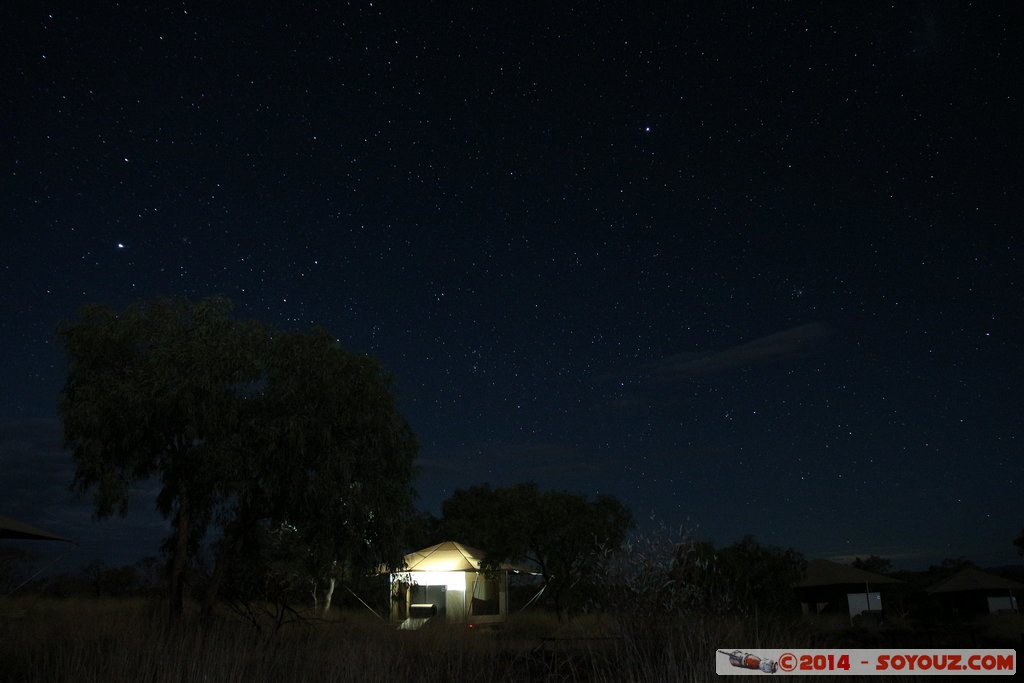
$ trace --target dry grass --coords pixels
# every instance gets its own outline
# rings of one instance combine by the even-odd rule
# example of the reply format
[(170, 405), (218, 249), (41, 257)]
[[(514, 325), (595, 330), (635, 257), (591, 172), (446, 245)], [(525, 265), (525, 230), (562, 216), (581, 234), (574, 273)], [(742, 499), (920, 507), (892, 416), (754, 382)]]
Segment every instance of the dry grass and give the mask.
[(379, 622), (359, 618), (344, 618), (326, 622), (289, 625), (274, 635), (258, 635), (251, 625), (225, 618), (204, 626), (192, 617), (179, 624), (166, 620), (159, 611), (142, 602), (100, 601), (39, 601), (0, 605), (0, 680), (103, 683), (124, 681), (177, 682), (347, 681), (398, 680), (416, 674), (419, 680), (510, 680), (500, 671), (480, 676), (496, 658), (494, 638), (471, 638), (453, 629), (434, 629), (418, 634), (398, 633)]
[(366, 613), (345, 614), (331, 620), (289, 625), (276, 634), (259, 636), (250, 625), (226, 617), (204, 627), (193, 617), (178, 625), (166, 620), (159, 610), (141, 601), (20, 599), (0, 601), (0, 679), (23, 682), (117, 683), (131, 681), (190, 683), (194, 682), (345, 681), (610, 681), (711, 680), (713, 647), (699, 654), (687, 651), (695, 644), (677, 640), (683, 629), (637, 634), (634, 629), (648, 627), (595, 616), (563, 622), (544, 612), (527, 613), (513, 619), (503, 629), (485, 630), (439, 624), (414, 632), (399, 632)]
[(99, 683), (302, 682), (390, 681), (394, 680), (511, 682), (516, 681), (715, 681), (714, 652), (720, 648), (799, 648), (840, 646), (841, 642), (823, 643), (822, 634), (802, 622), (759, 621), (753, 624), (727, 619), (612, 618), (596, 614), (562, 623), (543, 611), (517, 615), (503, 629), (487, 630), (437, 624), (417, 632), (398, 632), (367, 613), (344, 613), (329, 620), (288, 625), (276, 634), (258, 635), (251, 625), (225, 616), (204, 627), (192, 615), (179, 624), (166, 621), (160, 610), (141, 600), (50, 600), (27, 597), (0, 600), (0, 681)]

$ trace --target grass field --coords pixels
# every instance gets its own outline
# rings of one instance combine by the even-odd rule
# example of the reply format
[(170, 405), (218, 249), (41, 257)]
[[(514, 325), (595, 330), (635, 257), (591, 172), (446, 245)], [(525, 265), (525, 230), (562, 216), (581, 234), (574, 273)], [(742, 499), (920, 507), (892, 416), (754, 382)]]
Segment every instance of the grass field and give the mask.
[[(288, 624), (276, 633), (268, 629), (258, 633), (251, 625), (225, 615), (205, 625), (192, 616), (178, 622), (167, 621), (159, 607), (141, 600), (44, 599), (31, 596), (0, 600), (0, 680), (30, 683), (123, 683), (142, 681), (149, 683), (355, 681), (715, 681), (714, 654), (717, 648), (774, 648), (881, 647), (896, 645), (891, 634), (845, 629), (798, 620), (781, 622), (668, 618), (615, 618), (593, 615), (561, 622), (546, 612), (528, 612), (514, 617), (502, 629), (490, 631), (442, 625), (401, 633), (367, 612), (335, 613), (331, 619)], [(917, 643), (919, 647), (1020, 646), (1011, 640), (1021, 625), (1017, 616), (1014, 623), (1006, 625), (1008, 644), (997, 635), (981, 634), (982, 641)]]

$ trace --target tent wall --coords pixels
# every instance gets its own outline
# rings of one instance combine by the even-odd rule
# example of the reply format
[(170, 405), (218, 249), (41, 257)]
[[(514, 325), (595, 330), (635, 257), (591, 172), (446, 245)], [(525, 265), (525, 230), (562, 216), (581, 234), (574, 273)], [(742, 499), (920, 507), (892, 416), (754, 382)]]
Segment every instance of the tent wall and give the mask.
[(1003, 596), (987, 596), (988, 610), (990, 614), (1011, 613), (1017, 612), (1017, 601), (1015, 596), (1009, 595)]
[(494, 623), (501, 622), (507, 619), (508, 611), (508, 572), (501, 571), (489, 576), (485, 573), (479, 572), (467, 573), (467, 594), (470, 599), (467, 618), (474, 623)]
[(873, 612), (880, 613), (882, 609), (882, 601), (880, 592), (860, 592), (847, 594), (847, 601), (849, 612), (851, 618), (858, 616), (865, 612)]
[(400, 623), (411, 617), (423, 615), (425, 608), (413, 606), (432, 604), (434, 615), (451, 622), (496, 623), (504, 621), (508, 613), (508, 572), (502, 570), (492, 574), (473, 571), (455, 571), (451, 572), (408, 572), (392, 574), (391, 615), (393, 622)]

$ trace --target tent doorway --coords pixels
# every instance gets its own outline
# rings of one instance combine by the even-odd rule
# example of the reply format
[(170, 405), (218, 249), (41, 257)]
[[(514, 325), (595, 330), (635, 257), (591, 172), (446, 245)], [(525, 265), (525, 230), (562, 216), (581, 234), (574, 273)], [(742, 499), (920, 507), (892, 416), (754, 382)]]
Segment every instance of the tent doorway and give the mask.
[(443, 617), (446, 613), (447, 585), (423, 585), (411, 584), (410, 589), (410, 616), (427, 616), (439, 616)]

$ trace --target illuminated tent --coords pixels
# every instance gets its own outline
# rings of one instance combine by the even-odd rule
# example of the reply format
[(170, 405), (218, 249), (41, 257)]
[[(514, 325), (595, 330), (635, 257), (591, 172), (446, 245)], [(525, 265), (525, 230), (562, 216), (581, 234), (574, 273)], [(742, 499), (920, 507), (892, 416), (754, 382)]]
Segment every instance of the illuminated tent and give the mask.
[(0, 539), (35, 540), (49, 540), (70, 542), (69, 539), (64, 538), (32, 526), (7, 517), (0, 516)]
[(500, 563), (493, 567), (481, 568), (487, 555), (482, 551), (450, 540), (406, 555), (404, 559), (405, 569), (391, 573), (391, 621), (400, 624), (401, 629), (416, 629), (431, 618), (441, 618), (447, 621), (475, 624), (491, 624), (505, 621), (508, 614), (508, 577), (510, 573), (533, 573), (530, 569), (509, 563)]

